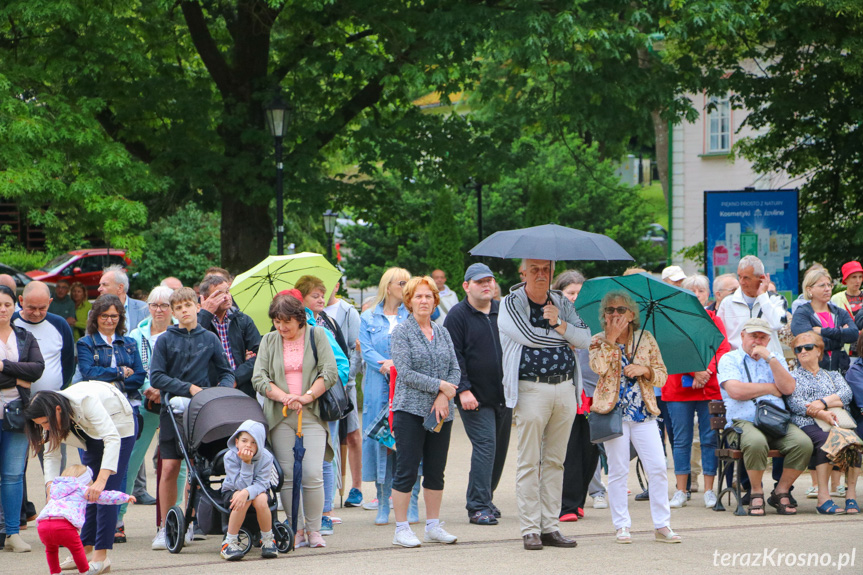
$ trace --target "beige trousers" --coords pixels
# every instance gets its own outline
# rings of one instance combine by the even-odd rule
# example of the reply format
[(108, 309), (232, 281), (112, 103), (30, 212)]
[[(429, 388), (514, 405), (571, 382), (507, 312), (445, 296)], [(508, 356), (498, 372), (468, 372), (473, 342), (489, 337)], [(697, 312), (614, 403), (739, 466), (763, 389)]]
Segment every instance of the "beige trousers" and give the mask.
[[(320, 532), (322, 512), (324, 501), (323, 476), (323, 462), (326, 450), (327, 428), (311, 412), (304, 410), (302, 431), (303, 435), (303, 445), (306, 451), (302, 461), (302, 495), (298, 514), (302, 520), (298, 519), (297, 526), (298, 530), (305, 529), (309, 532)], [(275, 456), (283, 470), (284, 481), (281, 493), (282, 503), (289, 523), (291, 519), (291, 510), (294, 461), (293, 449), (296, 440), (297, 412), (289, 410), (288, 417), (284, 419), (270, 431), (270, 441)]]
[(564, 471), (563, 466), (570, 434), (577, 409), (577, 402), (571, 381), (555, 384), (541, 383), (520, 380), (518, 400), (513, 412), (517, 430), (518, 444), (516, 486), (516, 495), (522, 536), (532, 533), (550, 533), (559, 530), (559, 519)]

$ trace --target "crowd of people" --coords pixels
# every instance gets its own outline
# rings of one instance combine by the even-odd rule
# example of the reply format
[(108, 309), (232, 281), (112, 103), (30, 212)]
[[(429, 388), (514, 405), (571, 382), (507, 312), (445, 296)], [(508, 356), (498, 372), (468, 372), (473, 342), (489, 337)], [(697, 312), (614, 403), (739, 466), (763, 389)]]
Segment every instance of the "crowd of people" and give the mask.
[[(681, 536), (671, 529), (671, 509), (686, 506), (703, 475), (703, 505), (709, 509), (717, 503), (717, 431), (710, 428), (709, 402), (724, 400), (729, 436), (743, 452), (749, 515), (764, 515), (767, 504), (786, 516), (798, 513), (793, 482), (808, 469), (814, 485), (806, 491), (820, 514), (859, 513), (856, 495), (860, 459), (841, 477), (821, 449), (834, 425), (863, 431), (863, 416), (853, 390), (863, 390), (860, 331), (863, 326), (863, 267), (856, 260), (842, 266), (839, 294), (829, 271), (816, 264), (805, 273), (801, 296), (791, 305), (776, 291), (758, 258), (746, 255), (735, 273), (715, 277), (713, 284), (674, 265), (662, 271), (662, 281), (692, 291), (724, 338), (703, 372), (669, 374), (654, 335), (640, 325), (640, 309), (626, 291), (609, 291), (599, 305), (601, 333), (592, 333), (574, 307), (586, 277), (572, 269), (555, 276), (554, 261), (524, 259), (519, 269), (523, 279), (502, 298), (492, 270), (479, 262), (464, 271), (461, 302), (441, 269), (420, 277), (398, 267), (384, 271), (376, 294), (358, 311), (315, 276), (305, 276), (271, 300), (267, 333), (233, 303), (229, 271), (210, 268), (196, 291), (169, 277), (150, 291), (146, 302), (129, 298), (129, 280), (122, 267), (105, 268), (93, 303), (82, 285), (59, 282), (53, 295), (41, 281), (30, 282), (19, 298), (0, 275), (0, 464), (1, 544), (14, 553), (32, 550), (19, 531), (36, 518), (52, 575), (68, 568), (94, 575), (110, 570), (109, 550), (127, 540), (123, 518), (128, 503), (156, 504), (154, 550), (167, 549), (166, 514), (183, 495), (184, 459), (172, 422), (173, 398), (190, 398), (208, 387), (233, 387), (260, 402), (268, 428), (248, 421), (230, 438), (223, 489), (231, 513), (220, 554), (229, 561), (243, 558), (237, 534), (246, 511), (258, 513), (263, 557), (277, 557), (266, 494), (268, 471), (275, 459), (286, 476), (280, 494), (285, 515), (297, 522), (296, 547), (321, 548), (340, 520), (333, 516), (335, 451), (345, 444), (351, 486), (345, 506), (376, 510), (374, 524), (395, 523), (393, 544), (406, 547), (458, 541), (440, 522), (446, 464), (456, 409), (473, 450), (464, 507), (470, 524), (494, 526), (502, 515), (493, 498), (501, 480), (513, 425), (516, 433), (516, 509), (525, 550), (576, 546), (576, 540), (560, 533), (560, 523), (582, 519), (588, 496), (597, 510), (609, 507), (617, 543), (632, 543), (627, 482), (634, 453), (640, 459), (650, 487), (634, 499), (648, 500), (657, 542), (681, 543)], [(354, 408), (339, 421), (322, 417), (320, 398), (333, 387), (342, 385)], [(767, 433), (756, 421), (756, 410), (764, 403), (789, 412), (791, 421), (780, 435)], [(25, 491), (27, 466), (42, 465), (48, 503), (38, 514)], [(591, 420), (620, 410), (621, 432), (603, 443), (591, 442)], [(300, 435), (304, 442), (300, 511), (291, 518), (295, 443)], [(397, 449), (391, 449), (363, 429), (378, 416), (389, 417)], [(782, 454), (772, 460), (773, 489), (767, 497), (763, 483), (771, 448)], [(426, 526), (421, 540), (410, 525), (420, 523), (418, 497), (423, 494)], [(157, 467), (156, 498), (147, 493), (147, 465)], [(183, 536), (187, 543), (207, 537), (194, 521)], [(67, 464), (67, 445), (80, 449), (81, 466)], [(673, 461), (674, 492), (669, 499), (667, 461)], [(374, 498), (364, 499), (362, 482), (375, 483)], [(58, 546), (67, 546), (72, 556), (60, 563)], [(152, 460), (146, 456), (158, 430), (158, 447)], [(357, 380), (362, 380), (363, 406), (357, 405)], [(603, 461), (607, 464), (607, 488), (602, 481)]]

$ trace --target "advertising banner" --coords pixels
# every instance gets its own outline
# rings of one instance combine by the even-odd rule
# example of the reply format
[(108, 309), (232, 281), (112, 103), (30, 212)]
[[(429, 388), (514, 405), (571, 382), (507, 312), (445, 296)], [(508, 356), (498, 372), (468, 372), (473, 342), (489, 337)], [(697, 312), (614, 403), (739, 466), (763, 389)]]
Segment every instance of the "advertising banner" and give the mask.
[(764, 263), (765, 271), (776, 286), (777, 290), (791, 300), (795, 297), (799, 287), (798, 190), (763, 191), (749, 189), (741, 191), (705, 191), (705, 225), (706, 273), (711, 283), (716, 276), (726, 273), (736, 273), (739, 260), (746, 255), (755, 255)]

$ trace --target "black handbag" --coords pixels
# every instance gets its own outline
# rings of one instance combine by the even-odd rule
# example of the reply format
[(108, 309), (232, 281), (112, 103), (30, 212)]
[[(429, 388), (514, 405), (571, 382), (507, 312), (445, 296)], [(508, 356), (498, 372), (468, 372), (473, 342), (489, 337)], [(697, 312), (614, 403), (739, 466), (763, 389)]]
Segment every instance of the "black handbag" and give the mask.
[[(787, 432), (788, 425), (791, 420), (790, 412), (769, 402), (762, 400), (756, 401), (754, 398), (752, 401), (755, 406), (755, 415), (753, 422), (756, 428), (766, 435), (772, 438), (783, 437)], [(751, 383), (752, 377), (745, 362), (744, 357), (744, 368)]]
[[(341, 382), (337, 382), (317, 399), (320, 418), (325, 421), (337, 421), (343, 419), (352, 411), (354, 407)], [(318, 357), (316, 343), (314, 337), (314, 327), (310, 325), (309, 328), (310, 342), (315, 362), (317, 364)]]
[(600, 414), (595, 412), (591, 412), (588, 417), (588, 421), (590, 430), (590, 441), (594, 444), (598, 444), (623, 436), (622, 425), (622, 407), (618, 404), (608, 414)]
[(758, 401), (752, 400), (755, 405), (756, 411), (755, 417), (753, 423), (762, 433), (773, 438), (783, 437), (787, 432), (788, 425), (791, 420), (790, 413), (786, 410), (766, 401)]
[(3, 431), (23, 432), (25, 428), (26, 418), (23, 413), (25, 408), (23, 400), (19, 398), (4, 404), (4, 417), (2, 421), (2, 427)]

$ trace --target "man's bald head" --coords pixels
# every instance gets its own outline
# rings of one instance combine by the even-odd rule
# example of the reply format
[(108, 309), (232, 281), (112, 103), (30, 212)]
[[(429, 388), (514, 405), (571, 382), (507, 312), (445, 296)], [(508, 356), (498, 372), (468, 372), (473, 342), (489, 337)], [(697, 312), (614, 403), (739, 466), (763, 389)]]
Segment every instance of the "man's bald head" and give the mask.
[(182, 283), (177, 277), (169, 276), (161, 281), (160, 286), (168, 287), (173, 290), (176, 290), (184, 287)]
[(31, 323), (38, 323), (44, 320), (48, 312), (48, 308), (52, 300), (49, 288), (46, 284), (40, 281), (31, 281), (24, 289), (23, 294), (18, 298), (22, 309), (20, 313), (22, 318)]
[(17, 291), (17, 286), (15, 281), (13, 277), (7, 274), (0, 274), (0, 285), (8, 287), (13, 291), (13, 293)]

